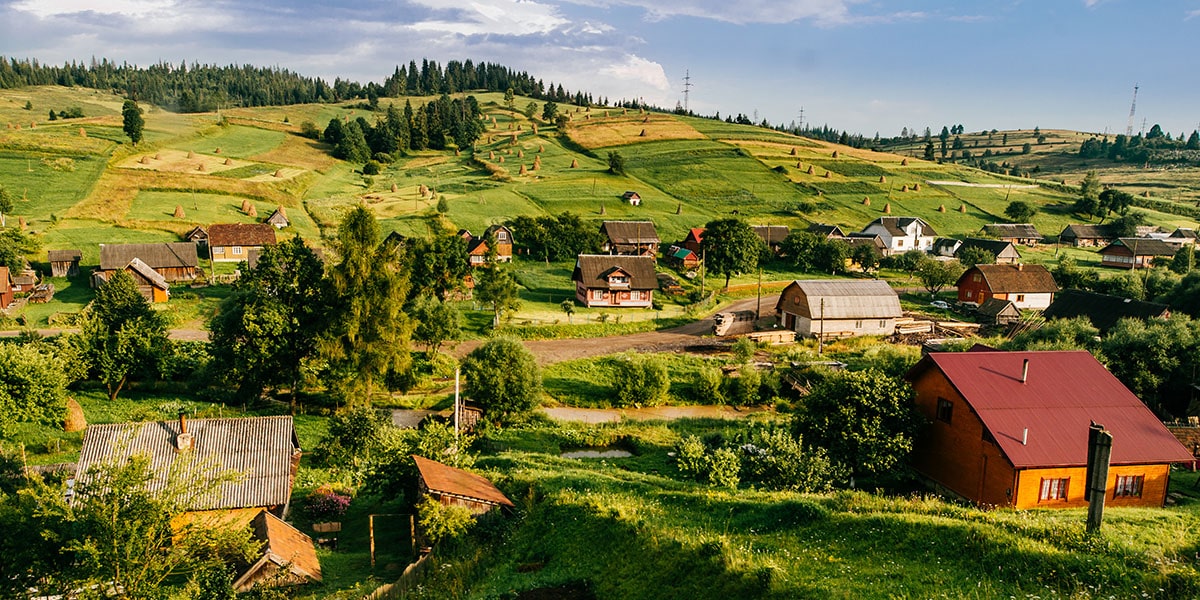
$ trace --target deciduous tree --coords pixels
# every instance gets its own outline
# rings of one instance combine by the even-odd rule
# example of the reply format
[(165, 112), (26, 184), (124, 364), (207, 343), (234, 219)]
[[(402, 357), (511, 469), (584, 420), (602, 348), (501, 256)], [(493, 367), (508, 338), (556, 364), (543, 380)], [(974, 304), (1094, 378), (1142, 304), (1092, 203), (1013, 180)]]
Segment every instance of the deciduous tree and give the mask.
[(1009, 203), (1006, 207), (1004, 211), (1005, 216), (1013, 223), (1028, 223), (1036, 215), (1037, 211), (1036, 207), (1029, 203), (1021, 200), (1016, 200)]
[(961, 264), (956, 261), (939, 261), (926, 258), (918, 268), (917, 274), (923, 285), (931, 295), (935, 295), (944, 288), (955, 283), (964, 270)]
[(96, 293), (95, 300), (85, 312), (79, 338), (83, 354), (91, 367), (91, 371), (106, 387), (110, 399), (114, 401), (131, 377), (157, 375), (160, 358), (169, 344), (165, 319), (151, 308), (150, 304), (141, 294), (132, 276), (124, 271), (115, 271)]
[(488, 341), (471, 352), (463, 361), (462, 372), (466, 380), (465, 390), (468, 397), (479, 403), (488, 417), (502, 423), (509, 423), (524, 420), (537, 404), (541, 394), (541, 374), (535, 358), (519, 341), (509, 338), (497, 338)]
[(732, 275), (751, 271), (756, 268), (764, 243), (749, 225), (740, 219), (732, 218), (712, 221), (706, 224), (703, 243), (705, 254), (705, 268), (711, 273), (724, 276), (726, 289)]
[(510, 316), (520, 308), (520, 302), (517, 282), (508, 269), (501, 264), (491, 263), (477, 269), (476, 285), (474, 290), (475, 298), (481, 302), (490, 305), (493, 311), (493, 327), (499, 327), (501, 320)]

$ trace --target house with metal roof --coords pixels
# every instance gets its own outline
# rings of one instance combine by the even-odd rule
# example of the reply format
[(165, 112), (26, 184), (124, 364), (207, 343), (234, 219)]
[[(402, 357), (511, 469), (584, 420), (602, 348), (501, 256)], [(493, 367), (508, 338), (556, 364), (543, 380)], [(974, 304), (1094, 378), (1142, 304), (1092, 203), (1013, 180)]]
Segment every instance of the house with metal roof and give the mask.
[(586, 306), (621, 307), (651, 307), (653, 291), (658, 287), (654, 258), (647, 256), (604, 255), (579, 255), (572, 277), (576, 285), (576, 299)]
[(1144, 238), (1122, 237), (1115, 240), (1100, 250), (1102, 266), (1128, 269), (1145, 268), (1152, 267), (1156, 260), (1168, 260), (1173, 257), (1178, 248), (1161, 239), (1155, 238)]
[(486, 513), (498, 507), (514, 507), (513, 503), (487, 479), (479, 475), (419, 456), (412, 455), (419, 473), (418, 493), (422, 496), (431, 496), (443, 505), (465, 507), (475, 514)]
[(1007, 264), (979, 264), (966, 270), (956, 283), (959, 302), (980, 305), (990, 298), (998, 298), (1012, 301), (1018, 309), (1042, 310), (1049, 306), (1055, 294), (1059, 289), (1050, 272), (1042, 265)]
[(653, 257), (657, 254), (659, 245), (661, 241), (656, 231), (654, 223), (650, 221), (605, 221), (601, 223), (600, 232), (605, 238), (602, 250), (611, 254), (628, 255), (643, 255)]
[(1057, 294), (1053, 302), (1042, 314), (1047, 319), (1069, 319), (1079, 317), (1086, 317), (1103, 334), (1115, 326), (1120, 319), (1131, 318), (1145, 321), (1154, 318), (1166, 318), (1170, 316), (1169, 307), (1165, 304), (1138, 300), (1083, 290), (1067, 289)]
[(1192, 462), (1192, 455), (1133, 393), (1087, 351), (1007, 352), (982, 350), (967, 352), (931, 352), (905, 375), (915, 390), (917, 409), (930, 423), (915, 444), (911, 462), (918, 472), (942, 489), (985, 506), (1024, 508), (1066, 508), (1087, 506), (1084, 496), (1089, 424), (1102, 424), (1114, 437), (1106, 490), (1106, 505), (1158, 507), (1165, 503), (1171, 463)]
[(259, 248), (277, 243), (275, 226), (267, 223), (259, 223), (247, 224), (238, 223), (236, 224), (213, 224), (208, 229), (210, 259), (216, 262), (238, 262), (247, 260), (248, 251), (252, 248)]
[[(117, 270), (124, 270), (134, 259), (138, 259), (159, 274), (169, 283), (195, 280), (198, 275), (198, 257), (196, 244), (191, 242), (177, 242), (171, 243), (121, 244), (100, 244), (100, 264), (97, 273), (101, 281), (106, 281), (110, 273)], [(100, 281), (93, 280), (94, 285)]]
[(987, 237), (1027, 246), (1036, 246), (1044, 237), (1033, 224), (1026, 223), (1020, 224), (1004, 224), (994, 223), (985, 225), (980, 232)]
[(863, 228), (862, 233), (878, 234), (885, 244), (885, 256), (903, 253), (913, 249), (927, 252), (931, 249), (938, 234), (927, 222), (920, 218), (914, 217), (879, 217)]
[(902, 314), (898, 296), (885, 281), (870, 279), (839, 279), (835, 280), (797, 280), (788, 285), (781, 294), (775, 308), (779, 326), (806, 336), (820, 337), (825, 339), (869, 335), (890, 335), (895, 332), (896, 321)]

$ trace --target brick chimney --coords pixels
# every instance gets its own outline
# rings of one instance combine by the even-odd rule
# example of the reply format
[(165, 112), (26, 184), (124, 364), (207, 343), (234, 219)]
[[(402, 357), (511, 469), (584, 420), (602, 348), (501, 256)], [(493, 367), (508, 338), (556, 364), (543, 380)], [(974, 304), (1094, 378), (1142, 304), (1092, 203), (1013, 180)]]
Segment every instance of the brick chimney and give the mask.
[(185, 412), (179, 412), (179, 433), (176, 438), (177, 452), (182, 452), (190, 450), (193, 448), (194, 439), (193, 435), (187, 431), (187, 421)]

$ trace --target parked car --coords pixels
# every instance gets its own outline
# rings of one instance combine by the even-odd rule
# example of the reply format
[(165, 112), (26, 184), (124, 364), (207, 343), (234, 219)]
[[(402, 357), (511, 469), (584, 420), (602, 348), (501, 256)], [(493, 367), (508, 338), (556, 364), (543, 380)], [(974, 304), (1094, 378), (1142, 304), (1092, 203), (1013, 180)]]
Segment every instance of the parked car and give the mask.
[(950, 309), (950, 305), (947, 302), (939, 300), (935, 300), (930, 303), (931, 306), (935, 308), (946, 310)]

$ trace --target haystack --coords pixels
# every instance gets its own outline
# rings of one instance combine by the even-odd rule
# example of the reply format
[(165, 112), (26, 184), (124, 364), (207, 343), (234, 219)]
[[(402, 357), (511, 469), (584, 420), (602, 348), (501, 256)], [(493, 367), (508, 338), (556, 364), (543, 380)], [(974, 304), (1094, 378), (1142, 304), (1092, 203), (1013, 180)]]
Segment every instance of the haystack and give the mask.
[(246, 214), (251, 217), (256, 217), (258, 216), (256, 208), (253, 204), (251, 204)]
[(398, 192), (398, 185), (395, 183), (394, 182), (391, 186), (391, 192), (394, 193)]
[(891, 214), (891, 208), (890, 203), (885, 203), (885, 205), (882, 211), (886, 214)]
[(538, 127), (536, 123), (532, 123), (534, 124), (531, 124), (532, 133), (537, 136), (538, 131)]
[(907, 192), (908, 190), (908, 186), (906, 185), (902, 185), (901, 192)]
[(161, 160), (161, 156), (160, 153), (156, 153), (153, 158), (156, 160)]
[(590, 120), (590, 114), (585, 114), (584, 116), (585, 120)]
[(499, 164), (500, 163), (504, 163), (505, 162), (505, 158), (504, 156), (500, 156), (498, 159)]
[(36, 121), (31, 121), (30, 126), (31, 129), (36, 128)]
[(224, 164), (228, 166), (231, 165), (232, 165), (232, 159), (230, 158), (226, 158), (224, 162)]
[(527, 170), (526, 165), (522, 164), (519, 169), (518, 175), (523, 175), (527, 174)]
[(908, 161), (907, 158), (903, 158), (901, 162), (901, 166), (906, 166), (908, 165)]
[(19, 228), (23, 231), (27, 229), (27, 223), (25, 217), (21, 216), (23, 217), (19, 217)]
[(423, 198), (429, 194), (429, 189), (426, 185), (422, 184), (418, 186), (418, 191), (421, 197)]
[(181, 219), (185, 217), (185, 212), (181, 205), (177, 205), (174, 210), (173, 217), (177, 219)]
[(569, 168), (570, 168), (574, 169), (579, 167), (577, 159), (573, 159), (571, 163)]
[(809, 166), (806, 171), (807, 174), (812, 175), (816, 172), (813, 165), (809, 165)]
[(677, 205), (676, 215), (681, 215), (682, 213), (682, 202)]
[(870, 201), (869, 197), (864, 197), (862, 204), (865, 206), (870, 206)]
[(643, 123), (648, 123), (649, 119), (649, 115), (645, 116), (642, 122)]
[(825, 171), (825, 173), (821, 176), (825, 178), (830, 178), (831, 176), (831, 172), (829, 171)]
[(241, 204), (240, 211), (247, 214), (252, 207), (252, 202), (248, 199), (243, 199)]
[(201, 172), (205, 171), (205, 164), (202, 162), (197, 165), (197, 171)]
[(539, 144), (538, 149), (538, 153), (542, 153), (544, 150), (544, 146), (541, 144)]
[(913, 185), (913, 191), (920, 191), (921, 189), (921, 187), (919, 183)]
[(82, 127), (79, 128), (79, 133), (80, 137), (87, 138), (87, 134), (86, 130)]
[(273, 177), (277, 178), (281, 178), (283, 175), (282, 169), (278, 169), (280, 170), (276, 170), (273, 174)]
[(495, 158), (495, 152), (490, 150), (488, 156), (489, 160), (494, 160)]
[(602, 203), (600, 206), (599, 213), (600, 215), (604, 215), (606, 214), (606, 210), (604, 205)]
[(1149, 198), (1151, 197), (1150, 190), (1149, 192), (1148, 190), (1143, 192), (1143, 197), (1145, 198)]
[(879, 183), (885, 183), (887, 182), (886, 177), (887, 176), (881, 175), (879, 179)]
[(967, 211), (965, 204), (961, 204), (959, 210), (960, 213), (966, 213)]
[(220, 147), (216, 147), (214, 151), (215, 154), (221, 154), (221, 149)]
[(532, 166), (533, 171), (534, 170), (539, 170), (541, 167), (541, 163), (540, 156), (536, 156)]
[(195, 158), (195, 154), (193, 151), (189, 151), (186, 158), (191, 159)]
[(524, 155), (523, 150), (519, 149), (517, 154), (518, 158), (524, 158)]
[(644, 129), (642, 129), (639, 135), (639, 137), (645, 137), (646, 135), (646, 130)]
[(520, 131), (523, 129), (523, 126), (520, 124), (517, 124), (516, 128), (519, 132)]
[(798, 161), (796, 164), (796, 168), (799, 169), (803, 169), (802, 162)]
[(946, 208), (944, 204), (940, 205), (939, 206), (938, 211), (942, 213), (944, 213), (946, 212)]
[(793, 156), (797, 155), (797, 149), (794, 147), (793, 146), (790, 150), (790, 155)]
[(64, 430), (68, 432), (86, 431), (87, 423), (86, 417), (82, 408), (78, 402), (72, 397), (68, 397), (66, 404), (66, 415), (64, 421)]
[(455, 150), (454, 155), (457, 157), (461, 155), (460, 150), (461, 149), (455, 148)]
[(142, 164), (149, 164), (149, 158), (146, 156), (144, 156), (138, 161)]
[(832, 152), (832, 158), (838, 158), (839, 156), (839, 152), (836, 150)]

